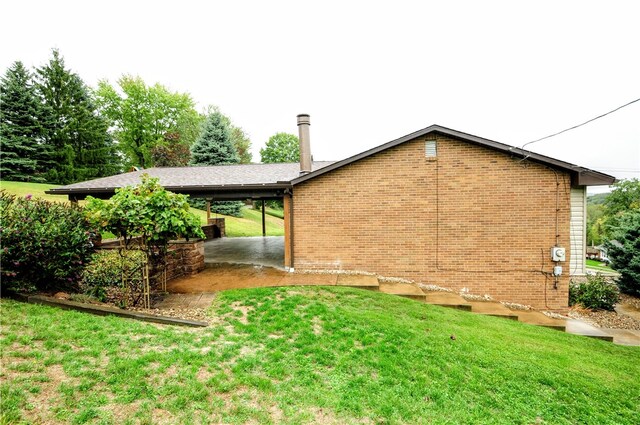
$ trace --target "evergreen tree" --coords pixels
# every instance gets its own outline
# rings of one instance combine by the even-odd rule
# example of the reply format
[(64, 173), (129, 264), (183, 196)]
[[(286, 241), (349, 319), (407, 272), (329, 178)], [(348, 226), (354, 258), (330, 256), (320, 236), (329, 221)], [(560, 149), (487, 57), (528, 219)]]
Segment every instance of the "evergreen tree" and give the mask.
[(39, 124), (40, 106), (32, 82), (32, 78), (29, 72), (19, 60), (9, 68), (0, 80), (0, 175), (3, 180), (22, 181), (44, 181), (43, 177), (38, 175), (39, 161), (41, 166), (46, 160), (47, 154), (43, 145), (38, 143), (41, 135), (41, 129)]
[(191, 163), (194, 165), (209, 165), (232, 164), (239, 163), (240, 159), (234, 146), (231, 140), (231, 134), (225, 117), (219, 112), (213, 112), (207, 118), (200, 136), (192, 147), (192, 158)]
[(47, 173), (47, 181), (66, 184), (82, 180), (111, 175), (119, 171), (119, 161), (112, 138), (108, 132), (108, 123), (98, 114), (91, 92), (78, 75), (65, 68), (64, 60), (57, 50), (53, 50), (53, 56), (49, 63), (36, 70), (37, 82), (36, 86), (42, 102), (44, 111), (42, 123), (44, 130), (44, 142), (53, 150), (53, 162)]
[[(234, 146), (231, 139), (231, 135), (227, 120), (220, 112), (216, 111), (209, 114), (205, 122), (201, 135), (192, 147), (192, 154), (191, 165), (209, 165), (236, 164), (241, 161)], [(213, 211), (223, 214), (240, 216), (243, 203), (236, 201), (228, 202), (214, 202), (211, 207)]]

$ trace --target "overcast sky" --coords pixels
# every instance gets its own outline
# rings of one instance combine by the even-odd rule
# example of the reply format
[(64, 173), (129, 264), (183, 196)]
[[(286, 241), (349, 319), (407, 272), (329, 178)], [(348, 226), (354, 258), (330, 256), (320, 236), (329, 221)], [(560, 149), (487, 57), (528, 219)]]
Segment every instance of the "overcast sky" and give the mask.
[[(149, 85), (158, 82), (174, 91), (189, 92), (201, 110), (215, 104), (251, 137), (255, 161), (259, 161), (259, 150), (273, 133), (284, 131), (297, 134), (296, 114), (310, 113), (312, 154), (316, 160), (341, 159), (434, 124), (517, 146), (587, 120), (640, 97), (640, 4), (637, 0), (619, 1), (351, 1), (119, 1), (19, 0), (2, 3), (0, 67), (3, 73), (16, 59), (37, 67), (49, 60), (51, 48), (59, 48), (68, 66), (93, 88), (101, 78), (113, 83), (124, 74), (140, 75)], [(528, 146), (534, 151), (622, 178), (640, 177), (640, 101), (577, 130)]]

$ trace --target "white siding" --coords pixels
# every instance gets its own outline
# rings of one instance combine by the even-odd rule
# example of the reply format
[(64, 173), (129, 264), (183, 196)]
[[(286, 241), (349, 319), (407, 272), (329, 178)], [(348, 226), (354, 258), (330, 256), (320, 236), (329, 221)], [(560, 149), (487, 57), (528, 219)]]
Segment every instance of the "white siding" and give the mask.
[(569, 271), (570, 275), (585, 275), (585, 258), (586, 236), (586, 187), (571, 188), (570, 235), (570, 254)]

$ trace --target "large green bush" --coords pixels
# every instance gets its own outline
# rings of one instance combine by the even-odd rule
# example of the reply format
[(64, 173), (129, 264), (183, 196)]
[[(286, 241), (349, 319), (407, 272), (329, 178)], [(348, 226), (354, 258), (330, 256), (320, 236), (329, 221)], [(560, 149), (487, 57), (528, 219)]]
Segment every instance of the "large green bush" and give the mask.
[(619, 291), (617, 286), (600, 274), (588, 275), (586, 282), (575, 283), (571, 282), (569, 294), (569, 304), (572, 306), (578, 304), (588, 309), (597, 310), (607, 310), (612, 311), (615, 305), (619, 300)]
[(79, 280), (82, 269), (93, 251), (92, 238), (94, 234), (89, 223), (85, 218), (81, 208), (70, 204), (54, 203), (39, 199), (33, 199), (29, 196), (22, 198), (0, 191), (0, 241), (2, 248), (0, 252), (2, 283), (3, 289), (21, 290), (51, 290), (75, 288)]
[(607, 253), (611, 261), (611, 267), (620, 273), (618, 284), (623, 292), (636, 295), (640, 295), (640, 209), (634, 209), (619, 215), (617, 227), (613, 228), (608, 240), (605, 245), (607, 249)]

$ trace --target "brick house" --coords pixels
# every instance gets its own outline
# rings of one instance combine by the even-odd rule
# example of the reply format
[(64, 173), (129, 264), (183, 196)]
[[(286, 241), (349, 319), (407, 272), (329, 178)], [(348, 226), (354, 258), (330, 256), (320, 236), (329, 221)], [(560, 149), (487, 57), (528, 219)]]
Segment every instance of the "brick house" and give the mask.
[[(301, 164), (257, 164), (144, 170), (147, 174), (159, 176), (166, 189), (212, 199), (283, 199), (285, 208), (284, 266), (293, 270), (342, 270), (370, 272), (389, 277), (397, 277), (492, 297), (497, 300), (529, 304), (538, 308), (563, 309), (567, 307), (570, 275), (585, 274), (586, 186), (612, 184), (615, 177), (496, 142), (435, 125), (338, 162), (315, 163), (311, 161), (308, 116), (302, 114), (298, 119), (301, 143)], [(89, 194), (106, 194), (139, 178), (139, 173), (127, 173), (126, 178), (115, 176), (58, 188), (50, 192), (68, 194), (71, 199), (80, 199)], [(552, 261), (552, 247), (565, 247), (564, 261)]]

